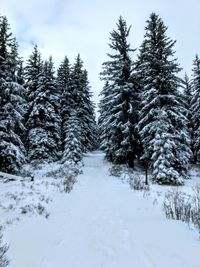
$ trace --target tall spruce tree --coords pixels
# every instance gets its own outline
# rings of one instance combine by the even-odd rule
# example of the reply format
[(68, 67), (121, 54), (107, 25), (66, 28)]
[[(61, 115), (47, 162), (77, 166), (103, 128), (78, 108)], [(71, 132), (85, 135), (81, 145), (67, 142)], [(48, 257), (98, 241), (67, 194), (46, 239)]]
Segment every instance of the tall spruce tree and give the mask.
[(65, 133), (64, 146), (62, 161), (64, 164), (71, 165), (77, 164), (81, 161), (82, 157), (82, 151), (81, 136), (82, 132), (81, 131), (80, 122), (78, 118), (75, 110), (73, 110), (70, 115), (69, 118), (63, 126), (63, 129)]
[(192, 117), (191, 104), (193, 93), (192, 84), (187, 74), (186, 73), (182, 82), (184, 84), (182, 85), (183, 89), (183, 102), (184, 102), (187, 120), (188, 121), (187, 126), (191, 142), (190, 141), (190, 146), (192, 153), (191, 159), (193, 162), (194, 158), (193, 154), (194, 156), (193, 141), (192, 143), (193, 137), (193, 124), (191, 120)]
[(70, 75), (70, 65), (69, 60), (67, 56), (66, 55), (58, 68), (57, 73), (57, 82), (56, 80), (58, 90), (60, 93), (62, 95), (66, 89), (69, 83)]
[(26, 77), (27, 81), (26, 83), (28, 94), (27, 93), (28, 103), (28, 107), (26, 115), (26, 126), (28, 130), (27, 138), (26, 143), (28, 154), (28, 160), (38, 162), (45, 161), (50, 162), (58, 159), (59, 155), (60, 141), (60, 118), (58, 109), (59, 107), (59, 97), (57, 93), (55, 81), (53, 63), (51, 58), (43, 64), (40, 53), (38, 51), (37, 46), (35, 46), (34, 50), (27, 63), (26, 70)]
[(57, 87), (57, 91), (60, 97), (60, 109), (61, 117), (68, 113), (68, 106), (66, 102), (66, 94), (68, 91), (68, 87), (70, 80), (70, 75), (71, 69), (69, 61), (67, 57), (66, 55), (64, 59), (58, 68), (57, 73), (56, 83)]
[(23, 61), (21, 60), (19, 60), (19, 67), (17, 71), (17, 78), (16, 76), (17, 81), (19, 84), (24, 86), (25, 84), (25, 79), (24, 72)]
[(107, 104), (106, 99), (108, 95), (109, 97), (109, 83), (107, 80), (104, 85), (103, 89), (100, 94), (99, 96), (101, 97), (99, 103), (99, 113), (100, 115), (98, 119), (98, 123), (99, 131), (98, 135), (100, 143), (100, 148), (104, 151), (106, 151), (106, 146), (108, 142), (107, 137), (107, 131), (106, 124), (105, 126), (108, 116), (109, 118), (109, 112), (108, 114), (109, 107)]
[[(87, 72), (83, 68), (83, 63), (79, 54), (75, 60), (75, 64), (71, 67), (70, 76), (64, 91), (63, 90), (61, 113), (62, 115), (63, 125), (67, 124), (69, 120), (71, 115), (76, 111), (77, 120), (79, 120), (80, 129), (81, 133), (80, 132), (80, 139), (82, 153), (93, 149), (96, 142), (96, 137), (95, 135), (96, 127), (94, 115), (94, 108), (93, 104), (91, 100), (91, 96), (90, 89), (88, 83)], [(65, 133), (65, 128), (64, 126), (63, 135), (63, 141), (66, 140), (67, 133)], [(64, 141), (63, 147), (65, 151), (65, 149), (66, 145)], [(65, 154), (64, 150), (63, 153)]]
[(70, 80), (70, 76), (71, 68), (67, 56), (65, 56), (64, 60), (63, 60), (58, 68), (57, 73), (56, 83), (57, 85), (57, 90), (60, 97), (60, 102), (59, 100), (60, 105), (60, 109), (59, 109), (61, 120), (61, 150), (64, 151), (65, 137), (64, 131), (65, 133), (64, 126), (65, 122), (67, 121), (69, 117), (68, 92), (69, 88), (68, 88)]
[(10, 26), (9, 25), (6, 17), (4, 16), (0, 16), (0, 75), (1, 81), (6, 81), (11, 80), (11, 74), (9, 60), (10, 62), (10, 58), (13, 36), (12, 38), (12, 34), (10, 30)]
[(91, 99), (92, 97), (92, 93), (90, 92), (90, 88), (88, 78), (88, 74), (86, 70), (84, 70), (83, 73), (83, 79), (82, 96), (82, 100), (80, 104), (80, 111), (79, 116), (80, 120), (82, 123), (82, 131), (84, 134), (83, 147), (84, 147), (86, 151), (91, 151), (97, 148), (98, 147), (97, 134), (97, 125), (95, 119), (95, 106)]
[[(80, 128), (80, 122), (77, 115), (80, 102), (79, 96), (81, 87), (78, 87), (75, 77), (75, 72), (74, 67), (72, 68), (69, 67), (68, 60), (65, 59), (59, 68), (63, 68), (62, 72), (59, 69), (59, 77), (58, 75), (60, 87), (62, 91), (61, 106), (62, 130), (62, 146), (63, 150), (62, 157), (62, 163), (68, 162), (72, 163), (73, 160), (75, 164), (82, 158), (83, 147), (82, 149), (82, 138), (83, 140), (82, 132)], [(73, 131), (76, 129), (77, 133)], [(62, 77), (61, 74), (62, 73)]]
[(59, 105), (60, 95), (58, 91), (57, 92), (56, 79), (54, 75), (55, 71), (54, 70), (54, 65), (51, 56), (48, 61), (45, 62), (44, 67), (44, 79), (43, 83), (42, 83), (45, 89), (47, 99), (46, 116), (46, 128), (48, 132), (49, 140), (51, 141), (52, 145), (52, 154), (54, 155), (52, 159), (54, 160), (60, 158), (61, 154), (60, 155), (61, 143), (61, 128), (60, 107), (60, 103)]
[(188, 120), (192, 119), (191, 118), (191, 106), (192, 92), (193, 92), (192, 88), (192, 84), (187, 74), (185, 72), (185, 75), (183, 81), (183, 96), (185, 104), (186, 110), (187, 108), (187, 112)]
[(25, 92), (24, 88), (16, 83), (12, 82), (4, 82), (0, 87), (0, 167), (1, 171), (9, 172), (16, 174), (21, 170), (22, 165), (25, 161), (25, 149), (22, 140), (23, 135), (25, 131), (24, 122), (24, 111), (25, 101), (24, 96), (25, 98)]
[(121, 17), (120, 17), (117, 24), (117, 29), (112, 31), (110, 35), (110, 42), (109, 46), (114, 54), (107, 54), (111, 61), (103, 62), (103, 70), (101, 74), (101, 78), (109, 83), (103, 90), (103, 99), (101, 100), (100, 115), (100, 125), (102, 133), (100, 138), (102, 141), (101, 146), (106, 153), (106, 158), (111, 161), (118, 164), (128, 163), (130, 167), (133, 167), (135, 158), (137, 157), (139, 144), (138, 136), (136, 126), (138, 119), (138, 92), (135, 86), (132, 75), (133, 65), (130, 54), (135, 50), (130, 48), (130, 44), (128, 42), (130, 27), (127, 27), (126, 21)]
[(194, 93), (191, 102), (191, 108), (192, 118), (191, 116), (192, 126), (193, 128), (192, 141), (193, 157), (194, 163), (200, 163), (200, 60), (197, 54), (196, 56), (193, 65), (193, 71), (192, 88)]
[(153, 12), (147, 22), (146, 31), (140, 52), (140, 60), (138, 70), (140, 77), (143, 77), (142, 82), (143, 89), (141, 95), (142, 103), (142, 107), (140, 115), (139, 128), (141, 138), (143, 143), (145, 156), (148, 160), (153, 170), (153, 181), (162, 184), (174, 184), (179, 185), (184, 183), (184, 178), (188, 178), (187, 171), (191, 152), (189, 147), (190, 141), (187, 129), (187, 119), (185, 115), (185, 108), (182, 102), (181, 94), (178, 89), (180, 86), (180, 80), (177, 75), (180, 70), (179, 66), (175, 58), (173, 49), (175, 42), (170, 39), (166, 34), (167, 28), (160, 17)]
[(18, 58), (17, 44), (15, 38), (13, 38), (6, 17), (0, 17), (0, 169), (6, 172), (17, 173), (21, 170), (22, 165), (25, 161), (25, 157), (24, 155), (25, 151), (24, 146), (22, 141), (23, 135), (25, 131), (24, 122), (25, 93), (25, 89), (21, 85), (17, 83), (16, 74), (19, 63)]

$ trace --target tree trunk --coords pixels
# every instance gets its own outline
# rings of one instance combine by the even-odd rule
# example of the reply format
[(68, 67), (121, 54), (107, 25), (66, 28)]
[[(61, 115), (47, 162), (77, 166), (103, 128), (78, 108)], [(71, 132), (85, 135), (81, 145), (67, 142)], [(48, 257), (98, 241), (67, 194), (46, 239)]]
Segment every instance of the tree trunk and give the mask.
[(134, 168), (134, 157), (133, 153), (129, 153), (127, 159), (128, 166), (131, 168)]

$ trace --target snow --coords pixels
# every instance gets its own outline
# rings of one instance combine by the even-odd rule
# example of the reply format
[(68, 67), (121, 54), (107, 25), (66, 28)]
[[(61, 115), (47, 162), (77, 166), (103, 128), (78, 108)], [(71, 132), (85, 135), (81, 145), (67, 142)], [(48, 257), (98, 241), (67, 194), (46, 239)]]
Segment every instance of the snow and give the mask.
[[(41, 194), (50, 194), (53, 201), (48, 204), (49, 217), (41, 216), (21, 216), (20, 221), (16, 221), (5, 228), (4, 238), (10, 246), (8, 253), (10, 261), (10, 267), (62, 267), (66, 266), (73, 267), (166, 267), (200, 267), (200, 242), (197, 231), (189, 229), (187, 225), (181, 222), (167, 220), (159, 204), (154, 205), (151, 197), (143, 197), (142, 193), (131, 190), (129, 185), (113, 176), (109, 176), (109, 164), (103, 160), (104, 155), (100, 152), (94, 152), (85, 155), (84, 160), (83, 174), (79, 175), (78, 180), (73, 189), (69, 194), (59, 192), (51, 187), (41, 187), (44, 171), (38, 172), (34, 183), (39, 184), (35, 191), (42, 190)], [(157, 186), (153, 190), (158, 190), (162, 187)], [(0, 212), (1, 218), (6, 215)], [(51, 164), (52, 169), (58, 167)], [(17, 182), (13, 182), (14, 188)], [(48, 177), (49, 181), (53, 178)]]

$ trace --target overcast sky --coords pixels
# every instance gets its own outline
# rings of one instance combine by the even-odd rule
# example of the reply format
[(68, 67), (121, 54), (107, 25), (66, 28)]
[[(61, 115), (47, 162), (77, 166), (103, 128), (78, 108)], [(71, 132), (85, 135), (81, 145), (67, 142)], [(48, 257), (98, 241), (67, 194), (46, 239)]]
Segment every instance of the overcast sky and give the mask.
[[(99, 74), (102, 62), (106, 59), (106, 54), (108, 51), (108, 43), (109, 33), (114, 28), (118, 18), (121, 14), (126, 20), (128, 25), (132, 25), (130, 40), (133, 48), (138, 48), (142, 41), (144, 34), (145, 23), (152, 11), (154, 11), (160, 15), (168, 27), (168, 35), (173, 39), (177, 40), (176, 46), (177, 56), (182, 67), (190, 74), (195, 54), (200, 53), (200, 21), (199, 17), (200, 9), (200, 0), (98, 0), (0, 0), (0, 9), (1, 15), (6, 15), (11, 26), (12, 31), (17, 38), (20, 46), (20, 52), (26, 59), (32, 50), (33, 44), (37, 43), (44, 59), (52, 54), (56, 67), (66, 54), (72, 63), (79, 52), (89, 73), (89, 78), (95, 101), (98, 101), (98, 95), (103, 85), (99, 80)], [(136, 56), (137, 51), (133, 57)]]

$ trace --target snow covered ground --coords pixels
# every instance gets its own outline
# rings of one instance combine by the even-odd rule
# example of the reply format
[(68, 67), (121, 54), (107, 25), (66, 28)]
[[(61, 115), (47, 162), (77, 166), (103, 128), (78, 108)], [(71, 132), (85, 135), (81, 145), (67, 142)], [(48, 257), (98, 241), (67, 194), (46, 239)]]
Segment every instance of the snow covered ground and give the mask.
[[(0, 223), (5, 225), (4, 239), (10, 246), (8, 253), (11, 267), (116, 267), (200, 267), (200, 240), (196, 230), (190, 230), (186, 224), (177, 221), (167, 220), (160, 206), (160, 201), (156, 204), (155, 197), (165, 192), (168, 187), (152, 186), (152, 195), (143, 197), (143, 193), (131, 190), (129, 184), (125, 183), (115, 177), (109, 175), (109, 164), (103, 160), (103, 153), (96, 152), (85, 155), (84, 162), (83, 174), (78, 176), (78, 180), (73, 189), (69, 194), (59, 192), (58, 187), (54, 186), (55, 180), (49, 177), (43, 178), (42, 170), (35, 174), (36, 178), (34, 182), (22, 182), (18, 181), (0, 185), (1, 194)], [(27, 204), (34, 203), (34, 214), (30, 213), (25, 214), (21, 213), (21, 207)], [(45, 209), (44, 217), (37, 215), (37, 208), (39, 202)], [(8, 192), (19, 197), (18, 201), (9, 196)], [(191, 188), (192, 182), (188, 182), (185, 188)], [(194, 181), (198, 182), (197, 174)], [(53, 170), (56, 166), (50, 166)]]

